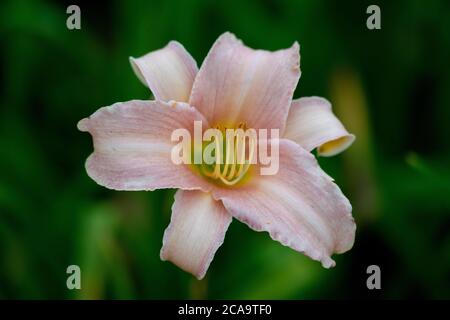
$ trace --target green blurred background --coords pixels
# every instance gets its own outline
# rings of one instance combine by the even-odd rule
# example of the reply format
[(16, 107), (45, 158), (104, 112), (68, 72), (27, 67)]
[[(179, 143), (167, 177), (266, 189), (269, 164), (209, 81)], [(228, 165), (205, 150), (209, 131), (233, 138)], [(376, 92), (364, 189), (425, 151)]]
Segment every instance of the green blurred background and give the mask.
[[(0, 298), (118, 298), (226, 298), (301, 299), (326, 298), (450, 298), (450, 27), (450, 6), (448, 1), (376, 1), (381, 8), (382, 30), (366, 29), (366, 8), (373, 1), (206, 1), (114, 1), (107, 3), (80, 1), (14, 1), (0, 3), (1, 71), (0, 102)], [(328, 98), (348, 129), (357, 135), (356, 143), (341, 156), (319, 159), (322, 166), (337, 182), (352, 202), (358, 227), (354, 249), (336, 257), (337, 267), (326, 271), (317, 263), (271, 240), (266, 233), (256, 233), (237, 221), (233, 222), (204, 281), (199, 281), (167, 262), (160, 262), (159, 255), (163, 232), (169, 221), (174, 191), (136, 192), (118, 192), (105, 189), (88, 178), (84, 168), (85, 159), (92, 151), (91, 136), (76, 130), (76, 123), (99, 108), (120, 101), (149, 98), (149, 92), (135, 77), (128, 63), (129, 55), (138, 56), (161, 47), (173, 39), (180, 41), (200, 64), (215, 40), (223, 31), (231, 31), (252, 47), (273, 50), (290, 46), (296, 40), (300, 42), (302, 76), (294, 97), (317, 95)], [(76, 3), (81, 7), (82, 30), (66, 29), (66, 7)], [(81, 266), (82, 290), (66, 289), (66, 267), (72, 264)], [(382, 289), (370, 291), (366, 288), (366, 268), (372, 264), (380, 265)]]

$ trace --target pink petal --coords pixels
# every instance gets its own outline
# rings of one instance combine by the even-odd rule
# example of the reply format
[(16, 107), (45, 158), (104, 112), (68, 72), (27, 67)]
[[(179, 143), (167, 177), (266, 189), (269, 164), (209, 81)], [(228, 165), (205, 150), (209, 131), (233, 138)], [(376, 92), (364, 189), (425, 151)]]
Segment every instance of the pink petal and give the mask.
[(202, 120), (203, 118), (196, 109), (184, 103), (167, 103), (155, 101), (144, 101), (134, 100), (129, 102), (117, 103), (108, 107), (101, 108), (88, 118), (81, 120), (78, 124), (79, 130), (88, 132), (93, 136), (94, 152), (86, 161), (86, 168), (89, 176), (99, 184), (111, 189), (122, 190), (153, 190), (159, 188), (181, 188), (192, 189), (197, 188), (204, 182), (185, 165), (175, 165), (171, 160), (171, 149), (177, 143), (170, 140), (173, 129), (184, 128), (192, 130), (194, 120)]
[(321, 261), (323, 266), (328, 268), (335, 264), (331, 257), (332, 253), (341, 253), (350, 249), (353, 245), (356, 227), (351, 214), (351, 206), (349, 202), (329, 176), (321, 170), (314, 156), (290, 140), (280, 139), (280, 166), (277, 174), (269, 176), (255, 176), (248, 184), (236, 189), (216, 189), (213, 194), (216, 199), (222, 200), (225, 207), (232, 216), (243, 222), (256, 231), (267, 231), (272, 238), (293, 249), (303, 253), (315, 260)]
[(295, 141), (305, 149), (309, 151), (318, 148), (318, 154), (322, 156), (333, 156), (343, 151), (351, 145), (355, 139), (355, 136), (347, 131), (337, 117), (333, 114), (330, 102), (323, 98), (317, 97), (306, 97), (293, 101), (288, 116), (284, 137), (291, 140)]
[(162, 260), (169, 260), (182, 269), (195, 275), (199, 280), (203, 278), (217, 250), (222, 244), (228, 227), (232, 220), (231, 215), (226, 211), (221, 202), (213, 199), (210, 193), (206, 193), (199, 191), (188, 191), (178, 190), (175, 196), (175, 201), (172, 208), (172, 215), (170, 224), (164, 233), (163, 244), (160, 255)]
[(184, 102), (188, 101), (193, 83), (198, 70), (196, 62), (180, 43), (172, 40), (166, 47), (149, 53), (139, 58), (130, 57), (130, 63), (135, 73), (142, 83), (150, 88), (156, 99), (165, 101), (174, 100)]
[(286, 119), (294, 90), (300, 77), (299, 60), (299, 44), (295, 42), (291, 48), (272, 52), (261, 50), (254, 50), (247, 47), (231, 33), (225, 33), (216, 41), (205, 60), (195, 80), (190, 99), (190, 105), (195, 106), (208, 120), (214, 126), (218, 124), (227, 125), (236, 125), (243, 121), (248, 127), (258, 129), (284, 128)]

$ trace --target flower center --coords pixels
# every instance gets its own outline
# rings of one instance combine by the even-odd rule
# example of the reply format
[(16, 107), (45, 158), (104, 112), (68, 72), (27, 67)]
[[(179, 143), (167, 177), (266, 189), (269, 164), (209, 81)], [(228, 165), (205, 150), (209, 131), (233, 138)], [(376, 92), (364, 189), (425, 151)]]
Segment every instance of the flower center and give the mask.
[(224, 134), (219, 135), (225, 139), (214, 136), (214, 140), (204, 146), (203, 150), (210, 149), (215, 162), (211, 164), (201, 164), (201, 173), (205, 176), (212, 179), (217, 180), (228, 186), (232, 186), (243, 180), (250, 168), (254, 160), (256, 143), (256, 136), (247, 134), (245, 123), (240, 123), (236, 129), (228, 128), (218, 125), (214, 128)]

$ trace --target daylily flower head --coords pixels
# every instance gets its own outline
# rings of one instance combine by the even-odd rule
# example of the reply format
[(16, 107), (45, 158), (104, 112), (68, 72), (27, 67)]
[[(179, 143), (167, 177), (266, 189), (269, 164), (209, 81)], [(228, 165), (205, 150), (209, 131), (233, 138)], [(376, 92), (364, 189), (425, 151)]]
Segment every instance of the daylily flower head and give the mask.
[[(266, 231), (275, 240), (322, 263), (325, 268), (335, 266), (331, 254), (348, 251), (353, 245), (356, 227), (352, 216), (350, 203), (330, 177), (320, 168), (312, 150), (323, 156), (332, 156), (346, 149), (354, 140), (334, 114), (328, 101), (317, 96), (292, 100), (300, 75), (299, 45), (295, 42), (290, 48), (273, 52), (248, 48), (232, 34), (226, 33), (218, 38), (200, 68), (181, 44), (172, 40), (166, 47), (137, 58), (130, 58), (131, 65), (138, 78), (153, 92), (154, 100), (135, 100), (117, 103), (100, 109), (78, 123), (79, 130), (88, 132), (93, 136), (94, 151), (86, 161), (86, 170), (90, 177), (100, 185), (117, 190), (152, 190), (164, 188), (177, 188), (170, 223), (164, 234), (161, 259), (170, 261), (199, 278), (203, 278), (234, 217), (256, 231)], [(211, 163), (172, 160), (180, 141), (174, 141), (174, 133), (181, 129), (180, 139), (187, 132), (189, 145), (182, 156), (184, 160), (195, 160), (196, 154), (214, 156)], [(238, 135), (227, 138), (226, 132), (230, 130), (267, 134), (239, 139)], [(267, 164), (260, 160), (266, 151), (277, 164), (274, 170), (264, 174)], [(215, 134), (204, 142), (207, 129), (212, 129)], [(194, 141), (199, 132), (198, 123), (203, 141)]]

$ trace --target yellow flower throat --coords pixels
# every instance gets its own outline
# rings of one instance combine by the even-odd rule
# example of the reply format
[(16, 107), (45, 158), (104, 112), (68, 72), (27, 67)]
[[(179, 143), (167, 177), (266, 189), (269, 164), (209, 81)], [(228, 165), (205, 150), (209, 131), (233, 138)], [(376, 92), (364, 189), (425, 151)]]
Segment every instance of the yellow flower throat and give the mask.
[[(224, 134), (222, 135), (226, 139), (220, 139), (215, 135), (213, 141), (203, 145), (202, 152), (207, 148), (213, 148), (212, 154), (215, 159), (215, 163), (209, 164), (204, 163), (200, 165), (200, 173), (211, 179), (219, 181), (228, 186), (232, 186), (243, 180), (250, 168), (255, 156), (256, 137), (245, 135), (246, 127), (244, 123), (240, 123), (237, 129), (227, 128), (220, 125), (214, 127)], [(249, 142), (247, 147), (247, 141), (246, 137), (248, 137)], [(246, 155), (248, 149), (248, 159)], [(226, 129), (232, 129), (231, 132)]]

